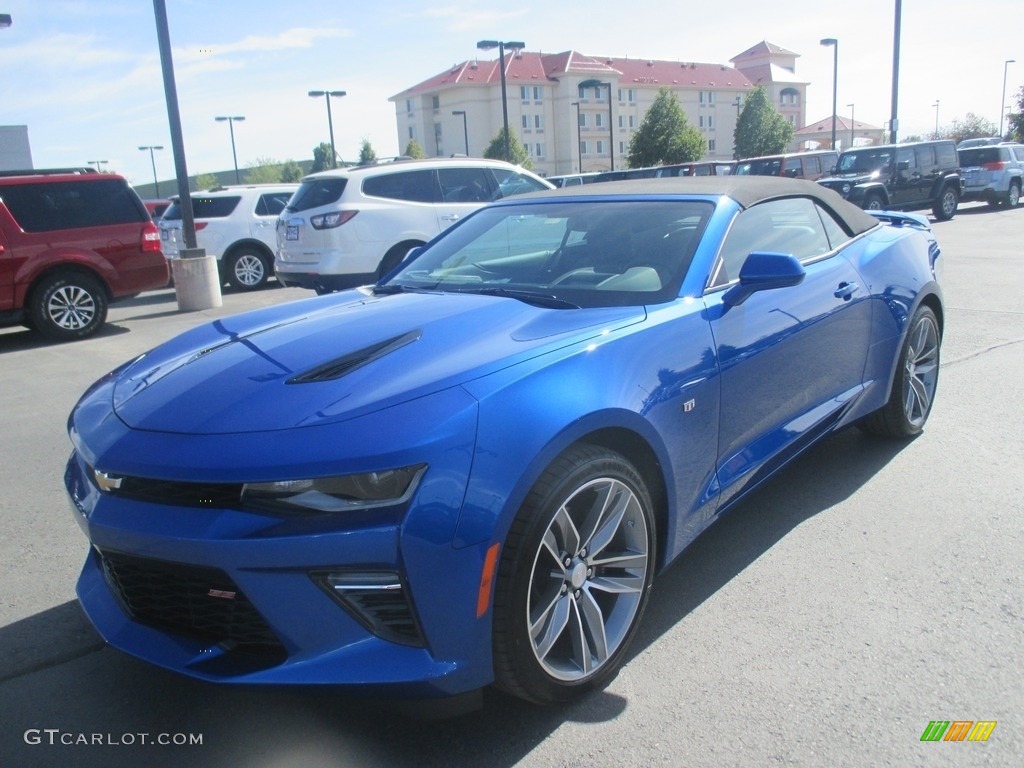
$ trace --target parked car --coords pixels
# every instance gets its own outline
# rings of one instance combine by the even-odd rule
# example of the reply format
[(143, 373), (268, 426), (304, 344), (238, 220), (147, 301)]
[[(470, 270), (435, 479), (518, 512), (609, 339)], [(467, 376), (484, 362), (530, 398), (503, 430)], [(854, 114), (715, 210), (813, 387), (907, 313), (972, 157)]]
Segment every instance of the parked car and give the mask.
[(54, 340), (75, 340), (94, 334), (105, 323), (109, 302), (168, 284), (168, 266), (160, 250), (159, 234), (140, 198), (121, 176), (80, 169), (32, 170), (0, 173), (0, 325), (25, 325)]
[(171, 200), (167, 199), (144, 199), (143, 202), (150, 216), (154, 222), (158, 222), (164, 213), (171, 204)]
[(965, 139), (956, 144), (956, 148), (959, 150), (974, 147), (992, 145), (1001, 143), (1004, 140), (1000, 137), (983, 137), (977, 138)]
[(481, 159), (447, 158), (428, 160), (410, 160), (326, 171), (305, 177), (277, 220), (277, 277), (284, 285), (308, 288), (324, 293), (374, 282), (397, 265), (410, 250), (429, 241), (441, 231), (488, 202), (524, 192), (551, 189), (553, 185), (523, 169), (504, 162)]
[(992, 206), (1005, 205), (1010, 208), (1016, 207), (1019, 203), (1024, 175), (1024, 145), (1016, 144), (1000, 144), (979, 146), (958, 150), (958, 155), (964, 182), (962, 199), (966, 201), (983, 200)]
[(585, 173), (561, 175), (545, 177), (547, 181), (557, 188), (577, 186), (594, 182), (600, 174), (593, 171), (593, 173)]
[(961, 179), (956, 149), (952, 141), (941, 140), (895, 145), (879, 145), (847, 150), (840, 154), (834, 174), (817, 182), (838, 192), (844, 197), (868, 210), (913, 210), (931, 208), (936, 220), (949, 220), (955, 215), (961, 195)]
[(666, 177), (689, 176), (724, 176), (733, 173), (736, 165), (735, 161), (702, 161), (691, 163), (662, 165), (656, 168), (655, 176), (661, 178)]
[(501, 200), (466, 216), (373, 286), (261, 309), (194, 329), (107, 375), (86, 392), (68, 420), (74, 449), (64, 476), (74, 515), (91, 542), (77, 592), (86, 613), (108, 643), (146, 661), (204, 680), (236, 683), (333, 685), (393, 696), (444, 696), (476, 691), (492, 683), (531, 702), (562, 702), (606, 684), (625, 661), (653, 582), (704, 529), (811, 444), (849, 425), (901, 440), (923, 431), (936, 393), (944, 313), (935, 267), (940, 252), (926, 220), (913, 214), (887, 213), (888, 225), (809, 181), (730, 177), (595, 184)]
[[(196, 227), (197, 247), (205, 249), (207, 254), (216, 256), (222, 281), (239, 290), (252, 290), (263, 287), (273, 273), (277, 218), (298, 186), (294, 184), (255, 184), (251, 185), (221, 187), (193, 194), (191, 200)], [(159, 223), (163, 250), (168, 259), (176, 259), (184, 246), (180, 200), (175, 196), (171, 205), (164, 213)]]
[(779, 176), (804, 179), (812, 181), (831, 175), (838, 159), (838, 152), (831, 150), (812, 151), (748, 158), (738, 161), (733, 172), (737, 175)]

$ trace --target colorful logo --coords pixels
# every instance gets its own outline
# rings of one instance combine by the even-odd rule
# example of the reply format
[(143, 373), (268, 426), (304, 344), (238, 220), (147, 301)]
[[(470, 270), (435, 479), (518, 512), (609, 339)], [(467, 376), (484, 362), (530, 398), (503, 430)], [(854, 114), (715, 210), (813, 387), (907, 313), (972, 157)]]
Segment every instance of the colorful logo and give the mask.
[(997, 721), (930, 721), (920, 739), (922, 741), (934, 742), (939, 741), (987, 741), (997, 724)]

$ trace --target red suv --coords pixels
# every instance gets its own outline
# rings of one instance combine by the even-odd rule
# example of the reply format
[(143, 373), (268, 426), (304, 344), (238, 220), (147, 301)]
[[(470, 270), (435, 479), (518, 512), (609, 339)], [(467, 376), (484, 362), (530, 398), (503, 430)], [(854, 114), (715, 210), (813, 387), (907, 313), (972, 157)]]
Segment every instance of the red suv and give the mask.
[(0, 325), (24, 324), (53, 340), (81, 339), (96, 332), (105, 322), (108, 302), (167, 285), (169, 278), (167, 262), (161, 252), (159, 233), (140, 198), (121, 176), (76, 169), (65, 171), (25, 171), (0, 173)]

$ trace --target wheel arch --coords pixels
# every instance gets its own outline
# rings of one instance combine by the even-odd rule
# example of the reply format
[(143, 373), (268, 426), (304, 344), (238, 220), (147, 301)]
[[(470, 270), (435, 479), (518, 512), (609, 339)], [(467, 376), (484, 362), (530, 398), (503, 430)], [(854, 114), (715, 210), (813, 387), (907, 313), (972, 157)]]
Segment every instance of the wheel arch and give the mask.
[[(597, 445), (617, 452), (633, 465), (644, 481), (652, 498), (658, 559), (656, 569), (660, 570), (665, 563), (670, 531), (672, 495), (668, 491), (672, 485), (671, 466), (666, 449), (651, 424), (640, 415), (632, 411), (616, 408), (584, 416), (569, 423), (535, 452), (516, 478), (508, 484), (501, 509), (486, 509), (482, 499), (477, 500), (471, 490), (456, 529), (454, 543), (457, 548), (492, 539), (503, 540), (514, 518), (530, 491), (549, 466), (563, 454), (579, 444)], [(492, 501), (497, 478), (485, 477), (479, 486)], [(508, 467), (498, 462), (494, 467), (504, 466), (506, 472)]]
[(26, 287), (22, 302), (22, 306), (27, 306), (40, 285), (53, 275), (70, 273), (83, 275), (95, 279), (103, 289), (105, 297), (108, 303), (113, 300), (113, 294), (109, 284), (101, 272), (86, 264), (79, 262), (52, 263), (33, 277)]
[(250, 248), (256, 249), (273, 262), (274, 258), (274, 252), (266, 244), (259, 240), (254, 238), (246, 238), (235, 241), (223, 252), (221, 260), (223, 262), (241, 249)]

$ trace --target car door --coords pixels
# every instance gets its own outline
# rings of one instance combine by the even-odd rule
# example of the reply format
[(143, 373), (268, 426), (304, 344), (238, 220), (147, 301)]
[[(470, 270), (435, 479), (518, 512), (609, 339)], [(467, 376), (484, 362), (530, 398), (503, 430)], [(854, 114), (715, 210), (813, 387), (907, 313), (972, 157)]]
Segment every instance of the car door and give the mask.
[[(13, 292), (14, 272), (13, 255), (10, 244), (7, 239), (4, 231), (3, 222), (0, 222), (0, 311), (6, 311), (13, 308)], [(0, 218), (4, 215), (5, 211), (0, 211)]]
[(890, 204), (894, 207), (901, 207), (915, 203), (920, 196), (920, 176), (914, 151), (912, 147), (903, 147), (896, 150), (893, 168), (887, 185)]
[(484, 205), (494, 197), (495, 191), (488, 173), (484, 167), (459, 166), (438, 169), (437, 173), (441, 197), (437, 205), (437, 213), (439, 230), (443, 230)]
[[(739, 213), (724, 241), (706, 298), (721, 374), (721, 409), (718, 457), (720, 505), (763, 477), (841, 417), (844, 407), (862, 388), (870, 325), (870, 304), (867, 291), (855, 269), (841, 252), (846, 235), (829, 212), (808, 198), (791, 198), (763, 203)], [(740, 304), (731, 307), (726, 297), (741, 271), (748, 254), (755, 251), (793, 254), (806, 272), (798, 285), (755, 292)]]
[(923, 205), (929, 204), (938, 193), (938, 185), (940, 181), (940, 168), (936, 156), (935, 146), (931, 145), (922, 145), (914, 148), (914, 153), (917, 170), (917, 182), (914, 201), (916, 204)]
[(277, 218), (289, 200), (291, 192), (264, 192), (258, 198), (250, 225), (250, 236), (260, 241), (272, 252), (276, 250), (276, 224)]

